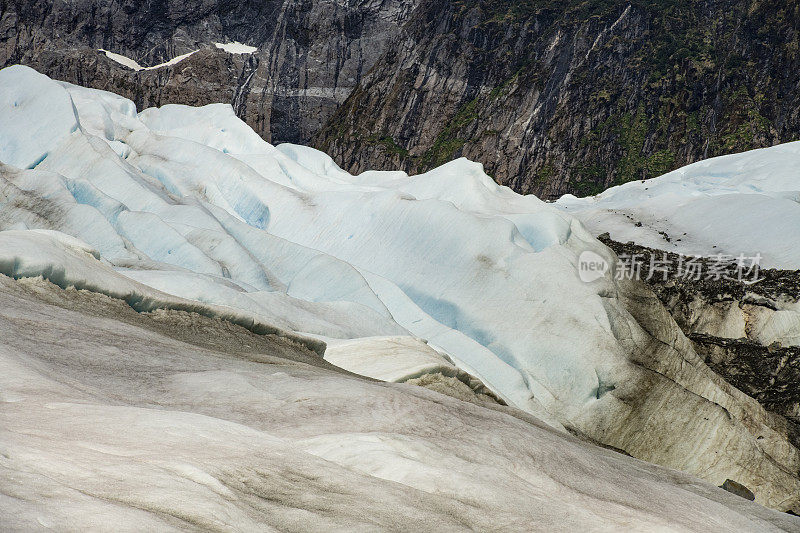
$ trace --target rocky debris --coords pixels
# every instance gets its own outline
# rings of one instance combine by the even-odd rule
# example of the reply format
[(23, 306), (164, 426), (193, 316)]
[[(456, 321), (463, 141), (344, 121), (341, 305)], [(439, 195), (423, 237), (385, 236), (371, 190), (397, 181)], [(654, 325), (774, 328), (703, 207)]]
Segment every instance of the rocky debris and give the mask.
[[(736, 387), (757, 400), (767, 409), (790, 418), (800, 424), (800, 347), (764, 346), (747, 339), (729, 339), (698, 333), (691, 333), (687, 336), (694, 342), (698, 354), (704, 357), (706, 364)], [(795, 442), (800, 445), (800, 425), (795, 433)]]
[(507, 405), (495, 395), (484, 394), (475, 390), (456, 377), (446, 375), (442, 373), (430, 373), (405, 381), (404, 383), (420, 386), (461, 400), (482, 405), (490, 404), (499, 405)]
[[(770, 305), (769, 301), (800, 301), (800, 271), (759, 268), (757, 274), (759, 282), (750, 284), (751, 278), (745, 278), (741, 281), (722, 276), (718, 278), (702, 275), (697, 279), (681, 275), (677, 268), (664, 272), (660, 270), (651, 272), (651, 266), (665, 262), (671, 265), (678, 265), (683, 258), (684, 263), (688, 258), (679, 254), (654, 249), (638, 245), (632, 242), (624, 243), (612, 240), (607, 232), (597, 238), (620, 256), (631, 258), (636, 256), (641, 269), (640, 277), (651, 285), (662, 300), (671, 301), (676, 297), (681, 300), (686, 300), (688, 295), (701, 294), (706, 302), (716, 302), (738, 300), (748, 300), (764, 305)], [(721, 262), (714, 257), (692, 257), (700, 266), (699, 271), (708, 273)], [(728, 260), (726, 265), (735, 270), (736, 260)]]
[(751, 501), (753, 501), (755, 498), (754, 494), (745, 486), (737, 482), (730, 479), (726, 479), (722, 486), (720, 487), (727, 491), (742, 497)]
[[(763, 280), (753, 284), (726, 278), (715, 279), (703, 276), (698, 279), (679, 276), (676, 270), (670, 270), (666, 275), (661, 271), (651, 273), (650, 269), (659, 259), (675, 266), (680, 259), (678, 255), (629, 243), (620, 243), (603, 234), (598, 238), (621, 257), (639, 259), (640, 279), (649, 285), (673, 317), (709, 367), (737, 388), (757, 400), (767, 409), (788, 419), (787, 432), (794, 445), (800, 445), (800, 346), (783, 346), (777, 342), (766, 344), (760, 341), (752, 323), (746, 322), (760, 313), (771, 313), (780, 305), (800, 300), (800, 271), (760, 269), (757, 275)], [(708, 267), (715, 262), (714, 257), (695, 258), (699, 264)]]

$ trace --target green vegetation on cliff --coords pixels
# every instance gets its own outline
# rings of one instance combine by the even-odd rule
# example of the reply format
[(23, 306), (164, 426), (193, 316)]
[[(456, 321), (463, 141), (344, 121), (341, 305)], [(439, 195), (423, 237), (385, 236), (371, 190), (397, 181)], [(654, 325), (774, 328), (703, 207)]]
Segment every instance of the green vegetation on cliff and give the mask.
[[(461, 155), (480, 161), (494, 178), (520, 192), (534, 192), (548, 199), (564, 193), (589, 194), (615, 184), (651, 178), (700, 159), (800, 139), (800, 3), (759, 0), (722, 0), (715, 2), (672, 0), (457, 0), (450, 2), (423, 0), (406, 26), (403, 47), (390, 53), (373, 68), (369, 79), (342, 107), (327, 128), (332, 132), (345, 123), (339, 135), (321, 134), (316, 143), (352, 170), (401, 164), (408, 171), (423, 171)], [(348, 147), (348, 141), (376, 136), (393, 140), (379, 152), (364, 142)]]

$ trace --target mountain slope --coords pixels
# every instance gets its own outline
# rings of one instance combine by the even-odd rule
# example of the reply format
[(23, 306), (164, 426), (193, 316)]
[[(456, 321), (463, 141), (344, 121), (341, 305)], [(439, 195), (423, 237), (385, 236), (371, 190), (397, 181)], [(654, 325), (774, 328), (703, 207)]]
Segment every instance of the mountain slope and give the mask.
[(484, 163), (488, 174), (517, 191), (553, 199), (565, 193), (585, 195), (630, 180), (650, 178), (702, 158), (795, 140), (800, 133), (796, 88), (800, 82), (800, 8), (796, 3), (737, 0), (682, 2), (668, 0), (596, 2), (559, 1), (495, 2), (438, 2), (422, 2), (398, 39), (398, 45), (387, 51), (320, 134), (316, 144), (348, 169), (389, 168), (423, 171), (460, 155)]
[[(492, 181), (477, 164), (461, 159), (417, 177), (400, 172), (368, 172), (355, 176), (340, 170), (327, 155), (300, 145), (271, 146), (234, 116), (231, 106), (169, 106), (137, 112), (132, 102), (113, 94), (57, 82), (18, 65), (0, 72), (0, 209), (0, 272), (17, 279), (41, 276), (65, 288), (74, 286), (123, 299), (137, 310), (178, 309), (226, 319), (258, 332), (290, 331), (324, 340), (417, 337), (480, 381), (500, 399), (553, 425), (624, 451), (636, 457), (699, 475), (718, 486), (730, 478), (754, 490), (758, 502), (781, 510), (798, 509), (800, 453), (790, 442), (787, 422), (729, 384), (707, 367), (656, 296), (641, 283), (606, 276), (585, 284), (578, 275), (578, 257), (587, 250), (612, 263), (616, 256), (569, 214), (532, 196), (520, 196)], [(457, 378), (478, 393), (481, 386), (437, 363), (428, 371)], [(399, 378), (416, 378), (411, 358)], [(369, 349), (377, 357), (399, 351)], [(413, 351), (420, 341), (403, 344)]]
[[(349, 2), (306, 2), (297, 0), (172, 2), (163, 0), (121, 3), (111, 0), (54, 1), (18, 0), (0, 3), (0, 67), (24, 62), (51, 77), (119, 93), (133, 100), (140, 108), (174, 103), (198, 105), (227, 101), (266, 140), (306, 142), (317, 132), (380, 55), (414, 6), (417, 0), (392, 0)], [(173, 65), (137, 72), (105, 56), (100, 48), (147, 66), (162, 64), (188, 53), (194, 54)], [(214, 43), (242, 42), (256, 50), (229, 48), (249, 53), (228, 53)]]
[[(16, 0), (0, 4), (0, 67), (23, 62), (56, 79), (113, 91), (132, 99), (140, 108), (175, 103), (201, 105), (216, 102), (231, 102), (236, 113), (267, 141), (310, 143), (328, 153), (346, 170), (398, 169), (421, 173), (461, 155), (482, 163), (491, 177), (517, 191), (552, 200), (565, 193), (592, 194), (614, 184), (651, 177), (708, 157), (797, 140), (800, 135), (800, 107), (796, 89), (800, 81), (800, 8), (796, 3), (753, 0), (709, 0), (686, 2), (673, 0), (595, 1), (561, 0), (492, 1), (392, 0), (347, 3), (283, 0), (264, 2), (211, 1), (184, 5), (160, 1), (119, 4), (110, 0), (54, 1)], [(97, 52), (100, 48), (126, 56), (148, 67), (196, 52), (173, 66), (136, 72)], [(253, 53), (229, 54), (214, 45), (235, 41), (257, 48)]]

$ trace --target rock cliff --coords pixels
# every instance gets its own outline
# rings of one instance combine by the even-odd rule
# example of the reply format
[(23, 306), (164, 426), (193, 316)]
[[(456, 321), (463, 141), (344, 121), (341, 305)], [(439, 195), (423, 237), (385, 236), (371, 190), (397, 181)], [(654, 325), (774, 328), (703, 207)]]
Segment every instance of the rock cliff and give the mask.
[(397, 45), (386, 53), (317, 138), (319, 146), (353, 171), (376, 166), (423, 170), (460, 155), (483, 162), (489, 174), (518, 191), (552, 198), (568, 192), (580, 195), (596, 193), (613, 184), (653, 177), (702, 158), (796, 139), (800, 126), (796, 90), (798, 83), (798, 4), (734, 0), (693, 2), (664, 0), (624, 2), (423, 2), (406, 25)]
[[(112, 91), (133, 99), (139, 108), (175, 103), (231, 102), (238, 115), (268, 141), (310, 143), (332, 154), (340, 165), (355, 172), (370, 168), (426, 170), (461, 155), (483, 163), (491, 176), (518, 191), (552, 198), (568, 192), (586, 196), (616, 183), (652, 177), (702, 158), (798, 139), (800, 118), (797, 88), (800, 83), (800, 7), (797, 3), (742, 0), (522, 1), (363, 0), (344, 3), (295, 0), (258, 2), (200, 1), (179, 3), (96, 0), (41, 2), (18, 0), (0, 2), (0, 66), (23, 62), (54, 78)], [(101, 48), (129, 57), (148, 67), (193, 51), (200, 51), (174, 65), (136, 72), (96, 51)], [(236, 41), (258, 48), (253, 54), (229, 54), (212, 43)]]

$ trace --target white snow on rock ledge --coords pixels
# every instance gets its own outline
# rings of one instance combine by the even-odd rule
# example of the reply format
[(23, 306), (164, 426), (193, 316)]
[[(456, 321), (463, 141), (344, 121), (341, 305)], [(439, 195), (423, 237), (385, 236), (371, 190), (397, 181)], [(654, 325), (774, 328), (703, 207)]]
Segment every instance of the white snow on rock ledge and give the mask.
[[(728, 477), (753, 488), (758, 502), (781, 509), (800, 509), (800, 456), (779, 425), (763, 408), (709, 370), (654, 296), (637, 285), (605, 277), (588, 284), (580, 281), (576, 266), (578, 256), (587, 249), (612, 262), (614, 255), (569, 214), (532, 196), (521, 196), (491, 181), (480, 165), (461, 158), (417, 177), (400, 172), (368, 172), (355, 177), (339, 168), (328, 156), (308, 147), (266, 144), (224, 104), (202, 107), (170, 106), (137, 114), (131, 101), (110, 94), (58, 83), (17, 65), (0, 71), (0, 87), (15, 87), (15, 94), (0, 93), (0, 138), (13, 140), (0, 146), (0, 161), (40, 160), (33, 170), (0, 166), (0, 228), (55, 229), (85, 241), (123, 276), (166, 294), (239, 313), (295, 332), (342, 340), (370, 337), (416, 336), (443, 350), (460, 368), (476, 376), (512, 406), (557, 420), (560, 424), (643, 459), (692, 472), (719, 486)], [(13, 106), (18, 94), (52, 94), (48, 105)], [(29, 151), (25, 123), (49, 131)], [(43, 271), (60, 261), (46, 259), (39, 263)]]
[(232, 54), (250, 54), (256, 52), (259, 48), (240, 43), (236, 41), (228, 43), (214, 43), (216, 47), (225, 51)]
[(155, 65), (147, 67), (141, 65), (136, 61), (121, 54), (116, 53), (103, 49), (98, 49), (98, 51), (103, 52), (109, 59), (135, 71), (145, 71), (158, 69), (174, 65), (196, 53), (199, 50), (195, 50), (178, 56), (168, 61)]

